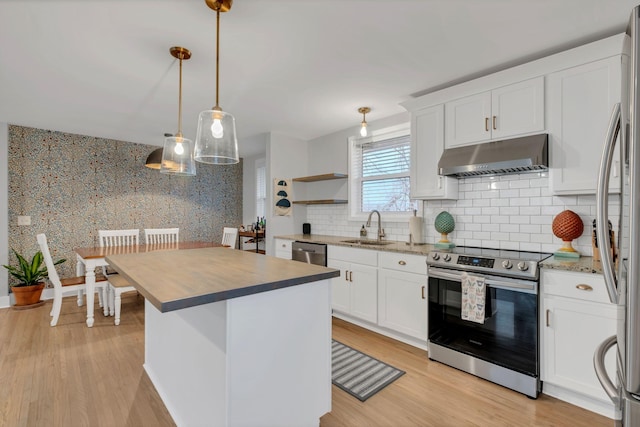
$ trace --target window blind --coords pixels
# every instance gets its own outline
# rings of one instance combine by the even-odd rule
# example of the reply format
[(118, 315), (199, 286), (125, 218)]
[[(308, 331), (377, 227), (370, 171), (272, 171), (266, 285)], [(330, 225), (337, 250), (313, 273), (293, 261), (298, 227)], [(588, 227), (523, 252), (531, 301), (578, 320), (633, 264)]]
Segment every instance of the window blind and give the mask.
[(374, 209), (381, 211), (392, 212), (411, 211), (415, 206), (409, 197), (410, 191), (409, 171), (410, 167), (410, 134), (396, 135), (390, 137), (366, 138), (355, 141), (352, 148), (351, 169), (354, 178), (352, 182), (352, 194), (357, 196), (359, 212), (368, 212)]

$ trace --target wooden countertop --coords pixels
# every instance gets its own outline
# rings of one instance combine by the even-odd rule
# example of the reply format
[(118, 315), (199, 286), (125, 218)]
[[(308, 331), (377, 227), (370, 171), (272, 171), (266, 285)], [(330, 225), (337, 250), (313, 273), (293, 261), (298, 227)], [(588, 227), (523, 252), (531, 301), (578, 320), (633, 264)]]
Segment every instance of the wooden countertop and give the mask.
[(107, 256), (106, 260), (113, 268), (129, 280), (138, 291), (161, 312), (165, 312), (225, 300), (336, 277), (340, 275), (339, 270), (227, 248), (220, 247), (182, 250), (172, 250)]

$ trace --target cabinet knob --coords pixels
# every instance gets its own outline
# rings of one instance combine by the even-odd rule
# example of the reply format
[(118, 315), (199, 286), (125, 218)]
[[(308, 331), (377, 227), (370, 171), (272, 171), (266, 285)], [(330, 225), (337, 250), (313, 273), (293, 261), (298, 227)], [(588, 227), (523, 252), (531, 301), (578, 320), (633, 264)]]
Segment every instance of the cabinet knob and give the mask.
[(593, 290), (592, 286), (585, 284), (579, 284), (575, 286), (577, 287), (576, 288), (580, 290), (589, 291), (593, 291)]
[(400, 260), (399, 262), (398, 260), (398, 264), (403, 266), (407, 264), (406, 263), (404, 260)]

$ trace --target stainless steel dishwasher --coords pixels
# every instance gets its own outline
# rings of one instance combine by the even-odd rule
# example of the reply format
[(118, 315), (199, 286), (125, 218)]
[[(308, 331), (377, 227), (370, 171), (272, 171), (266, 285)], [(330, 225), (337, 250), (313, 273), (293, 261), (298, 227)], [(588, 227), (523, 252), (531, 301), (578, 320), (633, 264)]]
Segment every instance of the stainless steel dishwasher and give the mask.
[(292, 244), (292, 260), (318, 265), (325, 266), (327, 265), (327, 245), (325, 244), (310, 243), (298, 241), (294, 241)]

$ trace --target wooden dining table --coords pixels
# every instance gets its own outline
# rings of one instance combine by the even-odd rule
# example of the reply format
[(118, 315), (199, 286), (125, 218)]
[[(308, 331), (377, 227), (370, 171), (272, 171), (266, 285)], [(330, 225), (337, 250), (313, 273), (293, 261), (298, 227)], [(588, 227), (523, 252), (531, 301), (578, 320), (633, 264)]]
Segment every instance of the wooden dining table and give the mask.
[[(165, 250), (183, 250), (213, 247), (218, 247), (223, 246), (219, 243), (198, 241), (188, 241), (184, 242), (144, 245), (119, 246), (103, 247), (83, 247), (74, 249), (77, 258), (76, 271), (76, 276), (85, 276), (86, 288), (87, 321), (86, 322), (88, 327), (92, 327), (94, 323), (94, 308), (95, 286), (96, 281), (95, 270), (98, 267), (109, 266), (106, 260), (106, 256), (120, 254), (131, 254)], [(106, 317), (109, 313), (107, 303), (107, 299), (103, 298), (104, 313)]]

